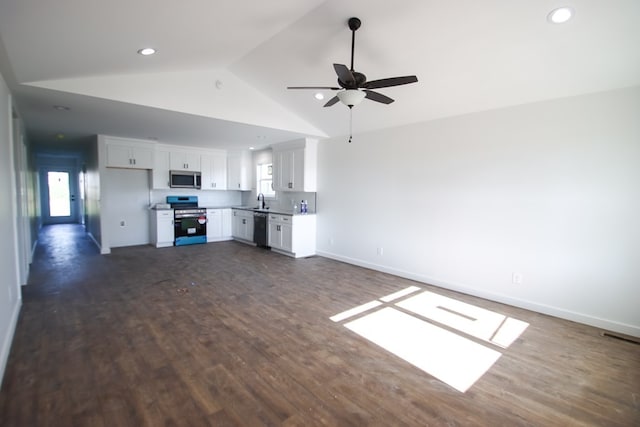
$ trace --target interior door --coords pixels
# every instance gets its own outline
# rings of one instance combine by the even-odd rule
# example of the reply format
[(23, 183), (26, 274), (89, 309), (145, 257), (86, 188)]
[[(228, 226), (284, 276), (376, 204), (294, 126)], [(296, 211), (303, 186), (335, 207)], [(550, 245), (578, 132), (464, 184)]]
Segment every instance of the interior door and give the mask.
[(56, 167), (43, 169), (41, 173), (41, 187), (43, 192), (42, 197), (43, 201), (42, 206), (43, 224), (69, 223), (78, 223), (77, 213), (78, 209), (77, 194), (78, 185), (76, 172), (73, 168)]

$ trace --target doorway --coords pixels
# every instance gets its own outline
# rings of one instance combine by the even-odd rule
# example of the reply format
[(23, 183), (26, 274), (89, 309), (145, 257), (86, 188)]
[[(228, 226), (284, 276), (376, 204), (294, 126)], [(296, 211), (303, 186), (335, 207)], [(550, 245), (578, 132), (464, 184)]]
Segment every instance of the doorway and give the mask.
[(42, 198), (42, 218), (44, 224), (78, 223), (78, 206), (77, 199), (78, 179), (77, 174), (74, 168), (57, 167), (41, 168)]

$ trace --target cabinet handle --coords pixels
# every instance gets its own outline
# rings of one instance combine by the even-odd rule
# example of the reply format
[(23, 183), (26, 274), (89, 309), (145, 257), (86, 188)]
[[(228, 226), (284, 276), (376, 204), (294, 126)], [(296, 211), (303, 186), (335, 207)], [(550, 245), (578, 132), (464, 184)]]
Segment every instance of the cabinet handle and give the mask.
[(246, 224), (246, 219), (243, 219), (242, 222), (244, 224)]
[(277, 225), (277, 231), (281, 231), (281, 226), (279, 225)]
[(242, 187), (241, 186), (239, 182), (238, 184), (238, 188)]
[(290, 183), (292, 182), (288, 183), (288, 188), (291, 189), (292, 187), (292, 183)]

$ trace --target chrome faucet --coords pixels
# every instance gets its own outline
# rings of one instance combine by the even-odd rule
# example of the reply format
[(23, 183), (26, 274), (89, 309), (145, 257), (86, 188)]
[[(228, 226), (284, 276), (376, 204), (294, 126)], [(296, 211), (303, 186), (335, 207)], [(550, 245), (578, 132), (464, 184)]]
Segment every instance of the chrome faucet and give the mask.
[(263, 193), (259, 193), (257, 197), (257, 199), (260, 203), (259, 205), (259, 209), (265, 209), (265, 204), (264, 197)]

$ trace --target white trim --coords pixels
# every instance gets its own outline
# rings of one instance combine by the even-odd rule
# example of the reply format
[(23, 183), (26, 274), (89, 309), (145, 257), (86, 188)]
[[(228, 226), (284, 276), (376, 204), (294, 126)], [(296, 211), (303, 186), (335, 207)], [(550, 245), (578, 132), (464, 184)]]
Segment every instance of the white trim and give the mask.
[(503, 294), (483, 291), (458, 283), (449, 282), (443, 280), (385, 266), (357, 259), (318, 250), (317, 255), (385, 273), (466, 294), (517, 307), (560, 318), (636, 337), (640, 337), (640, 327), (632, 325), (609, 320), (552, 306), (512, 297)]
[(104, 250), (103, 249), (100, 244), (96, 239), (91, 232), (87, 232), (87, 234), (89, 237), (94, 243), (100, 251), (101, 254), (110, 254), (112, 250), (108, 249)]
[(22, 299), (18, 298), (14, 307), (10, 321), (9, 327), (1, 348), (0, 353), (0, 385), (1, 387), (4, 375), (10, 352), (11, 346), (15, 332), (17, 324), (22, 303)]

